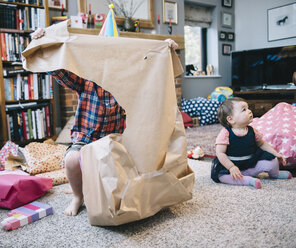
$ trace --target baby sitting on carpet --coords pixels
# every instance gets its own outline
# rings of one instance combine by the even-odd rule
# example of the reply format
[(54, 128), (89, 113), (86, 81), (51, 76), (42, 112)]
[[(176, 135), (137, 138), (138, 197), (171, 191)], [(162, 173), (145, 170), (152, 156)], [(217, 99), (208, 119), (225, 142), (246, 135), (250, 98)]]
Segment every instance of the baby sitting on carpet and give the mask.
[(262, 172), (267, 172), (270, 178), (277, 179), (291, 179), (293, 175), (288, 171), (279, 171), (279, 162), (286, 166), (286, 161), (282, 154), (279, 153), (275, 150), (267, 143), (262, 138), (262, 134), (258, 131), (250, 126), (249, 125), (253, 120), (252, 110), (248, 109), (248, 104), (243, 98), (233, 97), (224, 101), (218, 109), (218, 117), (219, 121), (224, 127), (220, 132), (216, 140), (216, 158), (212, 161), (211, 178), (216, 182), (221, 182), (227, 184), (252, 186), (259, 190), (262, 187), (260, 179), (253, 178)]

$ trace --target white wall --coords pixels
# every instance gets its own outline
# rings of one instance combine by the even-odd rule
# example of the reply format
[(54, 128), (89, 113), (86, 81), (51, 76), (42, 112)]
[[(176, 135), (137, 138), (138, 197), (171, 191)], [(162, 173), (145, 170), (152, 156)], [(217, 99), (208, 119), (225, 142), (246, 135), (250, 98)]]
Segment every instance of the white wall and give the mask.
[(235, 41), (236, 50), (243, 50), (263, 48), (272, 47), (292, 45), (296, 45), (296, 38), (285, 39), (276, 41), (268, 42), (267, 35), (267, 10), (271, 8), (277, 7), (288, 4), (295, 3), (295, 1), (291, 0), (247, 0), (236, 0), (235, 5), (236, 27), (235, 25), (236, 43)]

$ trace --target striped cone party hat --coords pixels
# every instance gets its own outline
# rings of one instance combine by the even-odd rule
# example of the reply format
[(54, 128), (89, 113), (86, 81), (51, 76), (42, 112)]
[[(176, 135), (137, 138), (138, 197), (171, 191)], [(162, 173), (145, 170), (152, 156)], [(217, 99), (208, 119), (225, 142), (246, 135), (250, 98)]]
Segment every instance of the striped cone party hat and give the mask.
[(110, 4), (109, 7), (110, 10), (109, 11), (105, 21), (103, 25), (99, 34), (99, 36), (100, 36), (119, 37), (120, 36), (119, 33), (115, 18), (115, 15), (113, 10), (114, 6), (113, 4)]

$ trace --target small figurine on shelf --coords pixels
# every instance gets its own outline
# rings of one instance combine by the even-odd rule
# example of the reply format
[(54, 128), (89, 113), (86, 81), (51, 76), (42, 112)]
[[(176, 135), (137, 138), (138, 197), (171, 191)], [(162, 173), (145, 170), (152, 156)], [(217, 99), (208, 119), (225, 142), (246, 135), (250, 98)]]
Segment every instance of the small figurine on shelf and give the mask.
[(157, 25), (157, 33), (160, 34), (160, 14), (158, 14)]
[(172, 33), (172, 30), (171, 17), (169, 20), (168, 32), (171, 36)]
[(55, 16), (51, 17), (51, 20), (52, 24), (56, 24), (63, 21), (67, 20), (67, 17), (64, 13), (64, 5), (62, 4), (61, 12), (61, 16)]
[(91, 4), (89, 4), (88, 18), (88, 22), (87, 26), (90, 28), (91, 28), (91, 25), (93, 21), (92, 20), (91, 8)]
[(94, 27), (98, 29), (102, 28), (104, 22), (106, 18), (106, 15), (104, 14), (94, 14)]
[(64, 16), (64, 4), (62, 4), (61, 12), (61, 16)]
[(135, 21), (134, 24), (135, 28), (135, 32), (140, 32), (140, 23), (139, 19)]

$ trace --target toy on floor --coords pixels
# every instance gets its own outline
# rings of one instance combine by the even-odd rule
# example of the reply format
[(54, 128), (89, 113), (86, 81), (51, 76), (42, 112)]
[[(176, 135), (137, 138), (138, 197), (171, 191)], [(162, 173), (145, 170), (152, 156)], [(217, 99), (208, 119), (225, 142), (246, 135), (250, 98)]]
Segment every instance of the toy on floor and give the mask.
[(192, 149), (187, 153), (187, 157), (191, 159), (199, 159), (204, 157), (204, 153), (200, 146), (195, 147), (197, 148)]
[(233, 90), (231, 88), (227, 87), (218, 87), (211, 93), (210, 98), (211, 99), (215, 99), (221, 102), (225, 101), (228, 98), (233, 97)]
[(38, 220), (46, 216), (53, 214), (53, 208), (50, 206), (46, 204), (39, 202), (35, 201), (31, 203), (15, 209), (8, 213), (9, 217), (5, 219), (1, 222), (1, 226), (8, 231), (9, 230), (13, 230), (30, 223)]

